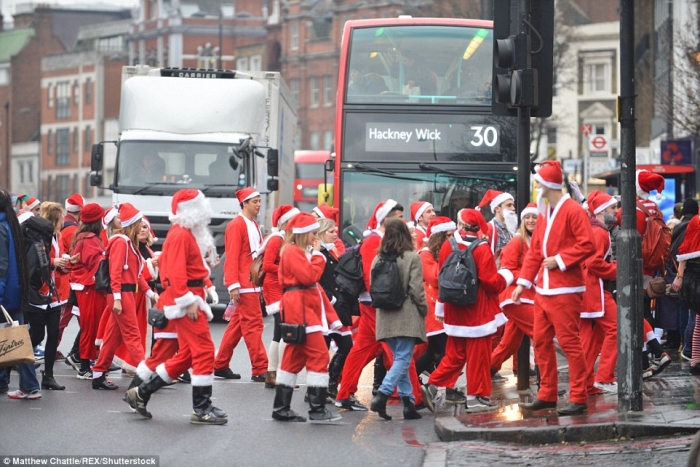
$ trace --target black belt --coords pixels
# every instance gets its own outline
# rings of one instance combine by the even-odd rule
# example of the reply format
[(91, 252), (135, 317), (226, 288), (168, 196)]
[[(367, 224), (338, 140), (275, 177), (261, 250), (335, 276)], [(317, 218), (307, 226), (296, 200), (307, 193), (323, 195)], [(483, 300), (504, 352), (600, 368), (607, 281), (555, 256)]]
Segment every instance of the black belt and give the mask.
[(297, 290), (311, 289), (315, 289), (316, 285), (309, 286), (305, 285), (294, 285), (296, 286), (292, 286), (283, 288), (283, 292), (287, 292)]
[(121, 287), (121, 292), (136, 292), (138, 288), (137, 285), (138, 284), (122, 284)]
[[(187, 287), (204, 287), (204, 280), (189, 280), (185, 283)], [(170, 281), (168, 279), (167, 282), (169, 288), (171, 285)]]
[(370, 301), (359, 301), (360, 304), (367, 306), (371, 306), (372, 302)]

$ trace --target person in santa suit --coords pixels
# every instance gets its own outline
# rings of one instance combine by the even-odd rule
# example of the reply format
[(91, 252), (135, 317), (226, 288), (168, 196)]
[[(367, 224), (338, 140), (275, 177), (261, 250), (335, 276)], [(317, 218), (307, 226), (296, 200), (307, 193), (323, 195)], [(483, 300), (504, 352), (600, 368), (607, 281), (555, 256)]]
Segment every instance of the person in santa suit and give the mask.
[(319, 224), (314, 217), (306, 213), (300, 213), (289, 222), (287, 230), (288, 239), (281, 253), (278, 275), (283, 291), (281, 310), (283, 323), (305, 325), (306, 341), (301, 344), (288, 343), (285, 348), (283, 358), (277, 376), (276, 394), (274, 399), (272, 417), (279, 421), (303, 422), (307, 420), (291, 409), (291, 401), (298, 374), (305, 366), (307, 370), (307, 390), (309, 405), (309, 419), (313, 422), (331, 422), (343, 418), (334, 411), (326, 407), (329, 355), (323, 333), (329, 329), (339, 329), (341, 324), (336, 313), (326, 295), (318, 284), (324, 270), (326, 261), (324, 256), (320, 252), (320, 241), (318, 237)]
[[(421, 387), (423, 399), (430, 410), (434, 411), (444, 397), (444, 387), (454, 387), (465, 363), (467, 367), (467, 379), (466, 412), (478, 412), (496, 409), (490, 400), (492, 386), (490, 371), (491, 336), (506, 320), (498, 305), (498, 296), (514, 279), (508, 270), (497, 271), (494, 257), (487, 243), (482, 242), (473, 249), (472, 254), (476, 266), (479, 284), (476, 302), (471, 305), (462, 306), (436, 301), (435, 316), (443, 318), (445, 331), (448, 337), (445, 354), (436, 370), (432, 372), (427, 385)], [(478, 232), (483, 229), (484, 220), (480, 212), (473, 209), (463, 209), (460, 214), (466, 236), (457, 231), (452, 238), (461, 251), (467, 249), (471, 243), (478, 240)], [(447, 241), (442, 244), (437, 267), (441, 268), (453, 251), (452, 241)]]
[(158, 309), (163, 309), (169, 321), (174, 324), (179, 347), (178, 353), (163, 363), (159, 364), (151, 374), (146, 374), (146, 366), (140, 364), (136, 374), (144, 380), (137, 386), (127, 390), (123, 400), (144, 417), (149, 419), (153, 417), (146, 407), (153, 393), (172, 382), (189, 368), (193, 368), (191, 378), (193, 402), (193, 411), (189, 423), (204, 425), (222, 425), (227, 423), (227, 413), (211, 404), (214, 367), (214, 347), (208, 322), (214, 317), (206, 300), (206, 280), (211, 273), (204, 258), (211, 253), (214, 242), (208, 227), (212, 213), (208, 201), (201, 191), (193, 189), (179, 190), (172, 198), (170, 219), (172, 226), (166, 237), (159, 260), (161, 282), (164, 290), (157, 304)]
[(104, 214), (103, 208), (94, 202), (84, 206), (81, 216), (81, 224), (76, 232), (71, 249), (71, 254), (77, 257), (77, 261), (72, 265), (70, 276), (71, 288), (74, 292), (81, 312), (79, 319), (80, 327), (80, 342), (78, 379), (92, 380), (92, 375), (89, 361), (97, 358), (97, 348), (95, 341), (101, 317), (105, 309), (106, 299), (105, 294), (96, 291), (94, 277), (100, 262), (104, 256), (104, 246), (100, 234), (102, 230), (102, 218)]
[[(678, 251), (676, 258), (678, 262), (677, 274), (672, 284), (672, 288), (680, 293), (682, 299), (692, 312), (700, 313), (700, 215), (695, 215), (688, 223), (684, 237)], [(700, 320), (696, 318), (692, 336), (692, 350), (689, 370), (691, 375), (700, 375), (700, 328)]]
[[(586, 286), (581, 314), (580, 334), (583, 348), (586, 355), (587, 371), (587, 385), (589, 395), (602, 394), (617, 394), (618, 390), (615, 378), (615, 370), (617, 359), (617, 308), (613, 295), (605, 286), (605, 282), (616, 280), (617, 264), (612, 258), (611, 240), (608, 228), (616, 224), (617, 200), (611, 196), (596, 190), (590, 193), (587, 198), (588, 209), (591, 214), (590, 223), (592, 228), (595, 253), (585, 260)], [(596, 372), (595, 363), (600, 353), (600, 360)]]
[(248, 351), (252, 367), (251, 381), (265, 383), (268, 359), (262, 339), (262, 335), (264, 327), (259, 298), (261, 288), (253, 285), (250, 278), (250, 268), (256, 252), (262, 242), (262, 235), (255, 219), (261, 209), (261, 194), (251, 187), (236, 191), (236, 195), (241, 207), (241, 213), (229, 222), (225, 231), (225, 242), (224, 283), (230, 294), (230, 300), (237, 307), (222, 337), (215, 363), (215, 376), (227, 379), (240, 379), (240, 375), (233, 372), (229, 367), (233, 352), (242, 337), (245, 341)]
[(17, 213), (19, 214), (23, 212), (30, 212), (36, 216), (40, 215), (40, 209), (41, 201), (36, 198), (25, 195), (21, 195), (18, 199), (20, 202), (20, 211)]
[(436, 215), (435, 210), (432, 204), (426, 201), (418, 201), (411, 203), (410, 208), (411, 217), (410, 221), (414, 222), (416, 251), (420, 251), (425, 246), (425, 242), (427, 242), (427, 229), (430, 222)]
[(268, 364), (265, 384), (265, 388), (274, 388), (276, 384), (276, 376), (280, 360), (280, 356), (284, 351), (285, 344), (281, 339), (280, 321), (279, 311), (283, 291), (279, 282), (278, 273), (280, 258), (280, 251), (285, 239), (285, 232), (286, 224), (295, 216), (300, 213), (299, 209), (289, 205), (282, 205), (273, 211), (271, 222), (273, 231), (257, 250), (257, 255), (263, 255), (263, 261), (262, 268), (265, 273), (262, 292), (267, 314), (272, 315), (274, 320), (273, 337), (268, 349)]
[[(311, 214), (318, 219), (328, 219), (334, 222), (336, 226), (339, 225), (339, 209), (332, 207), (325, 203), (323, 203), (318, 206), (313, 208)], [(339, 235), (334, 241), (335, 246), (334, 251), (339, 258), (345, 251), (345, 246)]]
[(486, 193), (475, 210), (480, 211), (488, 205), (494, 217), (488, 223), (488, 227), (489, 245), (499, 266), (500, 264), (500, 255), (501, 251), (513, 237), (517, 228), (518, 220), (513, 196), (511, 194), (489, 189)]
[(562, 193), (563, 176), (559, 161), (544, 161), (539, 167), (535, 177), (538, 198), (546, 198), (549, 202), (533, 233), (530, 247), (511, 298), (514, 304), (520, 304), (523, 291), (532, 287), (537, 277), (535, 301), (534, 332), (533, 336), (535, 355), (541, 374), (541, 383), (537, 396), (532, 403), (519, 405), (523, 411), (534, 411), (556, 407), (558, 395), (556, 354), (553, 340), (555, 335), (568, 360), (570, 377), (570, 391), (569, 404), (557, 411), (562, 416), (584, 413), (587, 409), (586, 361), (580, 338), (580, 313), (583, 307), (583, 293), (585, 289), (584, 261), (596, 252), (588, 216), (578, 203)]
[[(494, 374), (499, 371), (503, 362), (515, 354), (520, 346), (525, 335), (532, 339), (533, 335), (535, 293), (534, 289), (528, 289), (523, 292), (519, 305), (514, 304), (511, 297), (516, 284), (512, 282), (500, 296), (500, 307), (507, 318), (503, 335), (497, 347), (491, 353), (491, 373)], [(530, 247), (532, 235), (537, 224), (539, 213), (535, 204), (530, 202), (521, 213), (521, 224), (515, 236), (501, 252), (501, 269), (507, 269), (515, 278), (519, 276), (524, 259)], [(514, 358), (514, 373), (516, 373), (515, 363), (518, 358)]]
[(113, 382), (105, 378), (105, 374), (109, 369), (116, 350), (122, 342), (125, 342), (133, 362), (143, 361), (145, 351), (137, 321), (136, 296), (138, 289), (147, 290), (146, 295), (156, 300), (157, 296), (149, 287), (142, 273), (143, 260), (136, 247), (141, 226), (142, 213), (129, 203), (125, 203), (120, 206), (120, 214), (122, 230), (110, 238), (106, 251), (106, 257), (109, 262), (110, 284), (111, 292), (107, 297), (106, 309), (113, 313), (105, 331), (104, 341), (99, 354), (98, 360), (93, 369), (92, 389), (104, 389), (113, 390), (118, 388)]
[[(60, 237), (59, 244), (61, 255), (68, 255), (73, 242), (74, 235), (79, 226), (81, 210), (85, 204), (84, 198), (80, 194), (76, 193), (67, 198), (64, 205), (66, 211)], [(59, 346), (62, 339), (63, 332), (68, 325), (73, 315), (79, 315), (79, 310), (75, 296), (70, 287), (68, 272), (70, 268), (70, 263), (66, 269), (66, 278), (59, 277), (56, 283), (56, 287), (60, 296), (67, 300), (61, 312), (61, 319), (59, 325)], [(77, 336), (73, 346), (70, 354), (79, 347), (79, 341)]]

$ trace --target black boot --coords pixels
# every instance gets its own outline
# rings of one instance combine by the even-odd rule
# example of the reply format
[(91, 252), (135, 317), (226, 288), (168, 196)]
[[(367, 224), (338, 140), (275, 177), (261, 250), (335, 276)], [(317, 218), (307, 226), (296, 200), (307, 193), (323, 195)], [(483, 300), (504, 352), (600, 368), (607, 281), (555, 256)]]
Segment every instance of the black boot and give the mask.
[(114, 384), (111, 380), (107, 380), (105, 374), (103, 374), (95, 379), (93, 376), (92, 383), (92, 388), (96, 390), (102, 389), (113, 390), (118, 389), (118, 386)]
[(383, 358), (384, 356), (380, 355), (376, 357), (374, 365), (374, 376), (372, 394), (373, 396), (376, 395), (386, 375), (387, 371), (384, 365)]
[(343, 418), (335, 411), (326, 407), (327, 389), (326, 387), (310, 387), (306, 390), (309, 396), (309, 404), (310, 408), (309, 413), (309, 421), (313, 423), (326, 422), (334, 422)]
[(275, 388), (276, 392), (273, 407), (272, 418), (279, 421), (305, 422), (306, 418), (302, 417), (290, 408), (294, 388), (280, 384), (277, 384)]
[(42, 389), (57, 390), (65, 390), (65, 386), (58, 384), (53, 376), (54, 375), (48, 375), (42, 370), (42, 376), (41, 387)]
[(370, 406), (370, 410), (378, 413), (378, 415), (386, 420), (390, 420), (393, 418), (386, 413), (386, 405), (389, 397), (390, 396), (380, 391), (379, 390), (372, 400)]
[(150, 399), (151, 395), (164, 386), (169, 385), (160, 376), (156, 375), (154, 378), (147, 382), (143, 382), (138, 386), (128, 389), (122, 399), (133, 409), (146, 418), (150, 419), (152, 416), (150, 412), (148, 412), (146, 406)]
[(227, 423), (227, 418), (220, 416), (223, 412), (211, 405), (212, 386), (192, 386), (193, 406), (193, 413), (191, 416), (190, 423), (194, 424), (211, 425), (222, 425)]
[(335, 353), (329, 365), (329, 377), (328, 396), (333, 399), (335, 399), (337, 395), (339, 381), (344, 365), (347, 355), (339, 353)]
[(417, 410), (409, 395), (402, 398), (404, 406), (403, 413), (404, 419), (421, 419), (422, 417), (420, 413), (419, 414)]
[(133, 378), (129, 386), (128, 385), (128, 389), (132, 389), (132, 388), (140, 386), (143, 382), (137, 374), (133, 377)]

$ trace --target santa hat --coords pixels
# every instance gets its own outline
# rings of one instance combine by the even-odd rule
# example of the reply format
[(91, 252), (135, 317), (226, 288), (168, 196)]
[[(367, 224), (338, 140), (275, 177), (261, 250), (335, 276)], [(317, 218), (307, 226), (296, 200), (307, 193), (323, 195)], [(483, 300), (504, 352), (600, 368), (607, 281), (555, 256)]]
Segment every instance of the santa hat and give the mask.
[(122, 203), (119, 208), (119, 212), (121, 224), (123, 228), (130, 226), (141, 220), (143, 216), (142, 213), (131, 204), (129, 203)]
[(105, 214), (104, 210), (99, 204), (95, 203), (89, 203), (82, 208), (81, 215), (81, 220), (84, 224), (88, 224), (96, 222), (101, 220)]
[(448, 217), (442, 216), (437, 216), (430, 220), (426, 232), (425, 240), (429, 238), (434, 234), (448, 231), (457, 229), (455, 222)]
[(431, 203), (424, 201), (419, 201), (411, 203), (410, 207), (411, 221), (418, 222), (419, 219), (428, 208), (433, 206)]
[(531, 202), (527, 204), (527, 205), (523, 210), (520, 215), (520, 219), (523, 220), (525, 216), (529, 215), (530, 214), (539, 215), (539, 211), (538, 211), (536, 203), (532, 202)]
[(107, 228), (112, 221), (119, 213), (119, 205), (117, 204), (106, 210), (103, 216), (102, 220), (103, 228)]
[(247, 187), (246, 188), (236, 191), (236, 196), (238, 200), (241, 204), (248, 200), (261, 195), (255, 188)]
[(29, 210), (33, 209), (41, 204), (41, 201), (34, 197), (29, 197), (25, 202), (25, 209)]
[(194, 189), (182, 189), (175, 193), (171, 201), (171, 209), (172, 215), (177, 215), (179, 208), (185, 208), (191, 205), (198, 203), (204, 199), (204, 194), (200, 190)]
[(287, 226), (288, 231), (291, 229), (292, 234), (302, 234), (311, 232), (320, 228), (320, 226), (315, 217), (310, 214), (301, 211), (298, 215), (294, 216)]
[(34, 214), (30, 211), (23, 211), (25, 212), (20, 212), (17, 217), (20, 224), (21, 224), (27, 220), (32, 217), (34, 217)]
[(312, 211), (317, 214), (320, 219), (328, 219), (333, 220), (337, 225), (338, 221), (339, 210), (326, 204), (327, 203), (322, 203), (322, 204), (313, 208)]
[(488, 226), (481, 212), (474, 209), (469, 208), (465, 208), (460, 211), (460, 219), (462, 223), (472, 226), (479, 226), (480, 231), (484, 234), (488, 232)]
[(587, 201), (589, 211), (594, 215), (598, 214), (602, 212), (607, 208), (613, 205), (617, 205), (617, 200), (613, 197), (605, 193), (601, 192), (597, 190), (593, 190), (588, 196)]
[(288, 205), (281, 205), (273, 211), (271, 222), (273, 228), (278, 228), (279, 226), (288, 222), (296, 215), (300, 214), (300, 210), (294, 206)]
[(67, 198), (65, 202), (65, 208), (67, 212), (77, 213), (81, 211), (85, 203), (84, 199), (81, 194), (76, 193)]
[(659, 174), (653, 173), (646, 170), (637, 170), (636, 175), (636, 192), (639, 197), (643, 199), (648, 199), (650, 191), (657, 190), (656, 197), (659, 201), (662, 197), (661, 192), (663, 191), (665, 184), (665, 179)]
[(364, 232), (365, 236), (369, 235), (372, 230), (376, 230), (378, 228), (389, 213), (398, 203), (392, 199), (388, 199), (388, 200), (384, 202), (380, 202), (375, 208), (373, 212), (372, 216), (369, 220), (367, 226), (367, 231)]
[(479, 204), (476, 209), (480, 211), (484, 207), (488, 204), (492, 212), (495, 212), (495, 208), (499, 206), (504, 202), (508, 200), (514, 200), (513, 196), (509, 193), (506, 193), (495, 190), (489, 189), (487, 191)]
[(141, 220), (144, 223), (147, 225), (153, 242), (156, 242), (158, 239), (155, 234), (152, 228), (151, 224), (149, 220), (146, 216), (143, 216)]
[(556, 190), (562, 189), (563, 185), (563, 175), (561, 165), (559, 161), (552, 161), (548, 160), (541, 163), (538, 167), (534, 178), (546, 187)]

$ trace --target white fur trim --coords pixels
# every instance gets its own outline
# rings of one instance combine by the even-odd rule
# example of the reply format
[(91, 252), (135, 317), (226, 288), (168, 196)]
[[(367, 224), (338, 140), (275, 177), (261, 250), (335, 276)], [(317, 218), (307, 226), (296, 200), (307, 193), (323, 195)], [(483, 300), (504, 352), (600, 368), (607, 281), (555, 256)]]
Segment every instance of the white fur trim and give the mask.
[(319, 251), (315, 251), (314, 249), (311, 256), (319, 256), (324, 259), (324, 262), (326, 262), (326, 258), (324, 254)]
[(95, 344), (97, 347), (101, 347), (103, 342), (103, 339), (95, 339)]
[(514, 200), (513, 196), (509, 193), (501, 193), (501, 194), (497, 196), (491, 201), (490, 206), (492, 213), (496, 210), (494, 209), (499, 206), (504, 202), (508, 200)]
[(522, 278), (518, 278), (516, 282), (517, 285), (522, 285), (524, 288), (529, 289), (533, 286), (532, 282)]
[(24, 223), (27, 220), (35, 216), (34, 215), (31, 211), (25, 211), (27, 212), (22, 212), (22, 213), (18, 215), (18, 220), (20, 224)]
[(147, 382), (151, 380), (155, 376), (155, 372), (150, 369), (145, 363), (145, 361), (141, 361), (136, 368), (136, 374), (143, 382)]
[(539, 287), (535, 287), (535, 290), (541, 295), (549, 296), (565, 294), (574, 293), (580, 293), (585, 292), (586, 288), (584, 284), (583, 286), (572, 287), (568, 287), (552, 288), (544, 289)]
[(276, 384), (293, 388), (296, 384), (297, 374), (291, 373), (280, 369), (277, 371), (276, 380)]
[(538, 181), (543, 185), (551, 189), (559, 190), (562, 189), (563, 185), (547, 181), (538, 173), (534, 175), (534, 178)]
[(604, 203), (596, 209), (594, 210), (594, 214), (598, 214), (602, 212), (607, 208), (609, 207), (617, 204), (617, 199), (613, 197), (610, 197), (612, 198), (605, 203)]
[(500, 269), (496, 272), (504, 277), (505, 281), (506, 279), (507, 286), (511, 285), (514, 279), (514, 276), (510, 270), (506, 269)]
[(398, 203), (392, 199), (388, 199), (380, 209), (376, 213), (375, 217), (377, 224), (377, 228), (379, 228), (386, 217), (389, 213)]
[(298, 208), (294, 207), (278, 219), (278, 226), (281, 225), (285, 224), (291, 219), (298, 214), (300, 214), (300, 210)]
[(242, 285), (239, 282), (232, 284), (226, 289), (230, 292), (235, 289), (239, 289), (241, 286)]
[(169, 320), (179, 319), (186, 315), (186, 308), (192, 304), (197, 303), (200, 310), (204, 312), (210, 322), (213, 318), (213, 314), (210, 307), (203, 298), (189, 291), (186, 295), (175, 299), (176, 305), (168, 305), (164, 306), (164, 313)]
[[(514, 303), (511, 298), (507, 298), (507, 299), (500, 303), (499, 305), (501, 309), (502, 309), (509, 305), (514, 305)], [(520, 301), (523, 304), (534, 304), (534, 300), (530, 299), (522, 298), (521, 296)]]
[(116, 292), (114, 293), (113, 294), (113, 299), (116, 300), (121, 300), (121, 294), (120, 292)]
[(324, 331), (324, 329), (322, 325), (315, 325), (313, 326), (308, 326), (305, 328), (306, 332), (306, 334), (309, 334), (315, 332), (320, 332)]
[(428, 207), (432, 207), (432, 204), (428, 202), (424, 202), (421, 206), (416, 212), (416, 214), (415, 219), (411, 219), (417, 223), (420, 218)]
[(343, 326), (341, 321), (337, 320), (330, 324), (330, 330), (334, 330), (333, 331), (341, 329)]
[(444, 323), (444, 328), (448, 336), (473, 338), (489, 336), (495, 333), (498, 327), (504, 323), (503, 319), (505, 318), (500, 312), (492, 321), (478, 326), (463, 326)]
[(260, 194), (258, 191), (254, 191), (242, 200), (242, 202), (244, 202), (258, 196), (260, 196)]
[(528, 207), (524, 209), (523, 210), (520, 215), (520, 219), (523, 220), (526, 215), (533, 214), (536, 216), (539, 215), (539, 210), (536, 208), (532, 207)]
[(447, 222), (435, 225), (436, 226), (431, 227), (431, 236), (437, 233), (446, 232), (457, 229), (456, 223), (452, 221), (448, 222)]
[(152, 258), (148, 258), (147, 260), (146, 258), (146, 265), (149, 272), (154, 281), (158, 276), (158, 269), (154, 267), (152, 263), (153, 259)]
[(171, 383), (174, 381), (173, 380), (167, 372), (165, 368), (165, 365), (166, 364), (162, 363), (157, 366), (155, 371), (160, 378), (167, 383)]
[(69, 204), (66, 201), (65, 205), (64, 205), (67, 212), (71, 212), (75, 213), (76, 212), (80, 212), (82, 208), (81, 207), (77, 205)]
[(207, 375), (199, 375), (191, 374), (191, 386), (204, 387), (212, 386), (214, 381), (214, 373)]
[(268, 315), (272, 315), (280, 312), (280, 301), (278, 301), (266, 306), (266, 311)]
[(175, 332), (154, 332), (154, 339), (177, 339), (178, 337), (177, 333)]
[(560, 254), (558, 254), (554, 256), (554, 257), (560, 270), (562, 271), (566, 271), (567, 269), (565, 264)]
[(581, 312), (580, 314), (580, 318), (585, 319), (590, 319), (599, 318), (604, 316), (604, 311), (599, 311), (597, 312)]
[(70, 286), (71, 290), (75, 290), (80, 291), (84, 290), (85, 286), (83, 284), (75, 283), (70, 283)]
[(125, 220), (123, 219), (121, 220), (121, 224), (123, 228), (127, 227), (134, 224), (138, 221), (142, 219), (143, 215), (140, 211), (135, 215), (135, 216), (130, 219)]
[(318, 222), (314, 222), (314, 223), (304, 227), (293, 227), (292, 232), (294, 234), (302, 234), (311, 232), (320, 228), (320, 224)]
[(309, 371), (307, 373), (306, 381), (307, 387), (328, 387), (329, 377), (328, 373), (321, 373)]
[(444, 303), (438, 300), (435, 305), (435, 316), (438, 317), (444, 317)]
[[(199, 189), (198, 191), (198, 195), (191, 199), (178, 202), (176, 210), (179, 211), (181, 207), (186, 208), (190, 206), (191, 205), (196, 204), (204, 200), (205, 196)], [(178, 212), (174, 213), (172, 214), (178, 214), (176, 213)]]
[(326, 219), (326, 217), (323, 213), (318, 206), (312, 209), (312, 212), (318, 215), (319, 219)]
[(677, 261), (685, 261), (696, 258), (700, 257), (700, 251), (694, 251), (694, 252), (683, 254), (677, 255)]
[(152, 299), (154, 298), (156, 294), (155, 293), (152, 289), (148, 289), (146, 292), (146, 296), (150, 299)]

